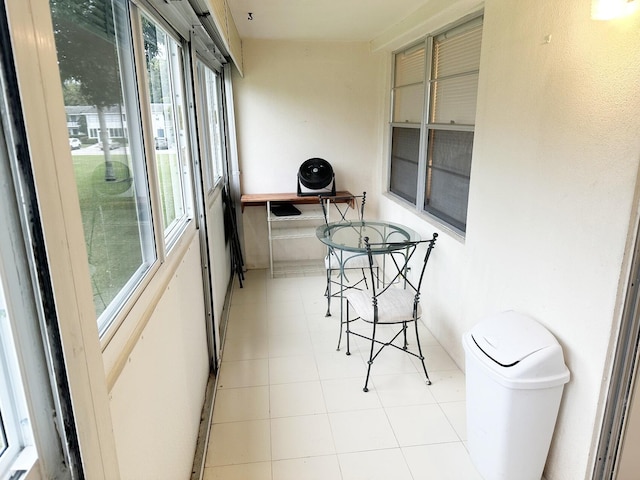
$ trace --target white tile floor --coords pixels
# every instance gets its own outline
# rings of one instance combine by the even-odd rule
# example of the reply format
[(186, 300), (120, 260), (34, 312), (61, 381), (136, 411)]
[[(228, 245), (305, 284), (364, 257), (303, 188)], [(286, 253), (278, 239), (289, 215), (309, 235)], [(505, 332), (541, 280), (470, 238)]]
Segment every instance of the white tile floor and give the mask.
[(471, 464), (466, 448), (464, 376), (440, 345), (425, 328), (421, 335), (432, 385), (427, 386), (413, 358), (395, 350), (384, 351), (374, 364), (368, 393), (362, 391), (366, 370), (365, 343), (354, 342), (351, 357), (336, 349), (339, 313), (336, 301), (333, 317), (325, 317), (324, 276), (271, 279), (265, 269), (247, 272), (244, 288), (234, 290), (215, 403), (211, 436), (206, 459), (204, 480), (405, 480), (482, 480)]

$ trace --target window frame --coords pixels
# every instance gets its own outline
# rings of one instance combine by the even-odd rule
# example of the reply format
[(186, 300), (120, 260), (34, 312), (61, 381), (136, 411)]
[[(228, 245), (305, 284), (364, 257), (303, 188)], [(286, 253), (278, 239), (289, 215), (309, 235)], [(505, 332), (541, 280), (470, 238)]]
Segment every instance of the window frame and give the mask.
[[(191, 53), (188, 40), (181, 35), (156, 12), (133, 0), (110, 0), (115, 15), (121, 15), (116, 33), (118, 41), (119, 73), (122, 86), (122, 106), (126, 105), (126, 132), (129, 136), (128, 156), (136, 188), (144, 189), (149, 210), (147, 215), (151, 222), (149, 232), (141, 232), (142, 262), (96, 318), (100, 340), (104, 347), (109, 344), (140, 297), (145, 291), (166, 261), (188, 233), (193, 223), (195, 207), (192, 156), (192, 137), (196, 134), (191, 127), (191, 97), (187, 87), (193, 79), (190, 69)], [(172, 124), (175, 131), (175, 151), (176, 159), (172, 161), (174, 178), (179, 179), (179, 214), (172, 221), (168, 227), (164, 225), (160, 182), (154, 140), (151, 100), (145, 56), (143, 29), (143, 17), (162, 32), (171, 52), (176, 51), (177, 55), (167, 54), (166, 65), (171, 92)], [(129, 80), (125, 86), (124, 75)]]
[[(203, 168), (204, 190), (205, 198), (210, 201), (221, 186), (226, 175), (226, 139), (224, 129), (225, 116), (223, 99), (224, 95), (224, 80), (222, 70), (213, 67), (204, 59), (200, 55), (196, 55), (196, 78), (197, 112), (197, 121), (199, 125), (201, 158)], [(212, 125), (210, 106), (208, 100), (213, 89), (215, 97), (214, 101), (217, 108), (218, 120), (217, 125)], [(210, 88), (206, 76), (210, 72), (216, 76), (215, 88)], [(219, 142), (211, 138), (211, 134), (215, 128)]]
[[(17, 73), (23, 65), (19, 60), (25, 43), (8, 41), (8, 29), (0, 29), (2, 39), (11, 47), (2, 52), (0, 70), (0, 176), (7, 181), (0, 182), (0, 194), (4, 200), (0, 206), (0, 270), (1, 308), (6, 311), (1, 327), (0, 367), (4, 377), (0, 382), (6, 395), (12, 403), (13, 429), (9, 442), (13, 443), (0, 469), (0, 476), (4, 474), (9, 461), (20, 470), (13, 472), (21, 478), (65, 478), (83, 473), (67, 368), (64, 362), (58, 314), (54, 306), (55, 300), (41, 222), (42, 218), (35, 183), (35, 176), (31, 160), (39, 153), (23, 147), (28, 144), (28, 120), (20, 95), (7, 95), (8, 91), (19, 92), (21, 84), (17, 81)], [(28, 28), (31, 24), (20, 24), (27, 10), (31, 20), (32, 10), (13, 4), (13, 21)], [(6, 7), (0, 7), (0, 21), (4, 26), (8, 18)], [(5, 426), (9, 421), (6, 417), (8, 412), (4, 406)]]
[[(123, 129), (122, 133), (127, 135), (124, 159), (111, 160), (126, 164), (131, 179), (130, 188), (132, 200), (135, 204), (136, 226), (138, 230), (139, 263), (122, 283), (117, 285), (118, 291), (109, 293), (109, 298), (105, 301), (93, 276), (99, 262), (91, 263), (93, 232), (92, 226), (90, 241), (85, 231), (83, 239), (87, 248), (87, 261), (89, 265), (99, 337), (103, 338), (107, 333), (121, 323), (119, 319), (136, 297), (136, 293), (140, 286), (146, 284), (148, 277), (158, 263), (158, 250), (154, 232), (155, 226), (143, 220), (152, 216), (152, 194), (148, 180), (148, 159), (145, 153), (144, 138), (139, 97), (136, 61), (135, 38), (132, 28), (132, 14), (133, 4), (128, 0), (105, 0), (104, 7), (113, 18), (113, 39), (116, 56), (120, 101), (117, 116)], [(96, 135), (99, 141), (102, 137), (100, 128), (87, 130), (90, 136)], [(109, 121), (104, 121), (108, 139), (113, 137)], [(98, 205), (100, 218), (102, 218), (102, 203)], [(48, 4), (48, 9), (52, 14), (52, 5)], [(111, 111), (115, 107), (109, 106), (106, 110)], [(56, 55), (60, 55), (57, 44)], [(57, 41), (54, 29), (54, 43)], [(98, 301), (102, 302), (102, 308), (99, 307)], [(105, 152), (104, 159), (109, 159)], [(76, 189), (78, 184), (76, 176)]]
[[(162, 263), (169, 253), (179, 242), (192, 222), (194, 215), (193, 180), (192, 167), (188, 159), (192, 155), (190, 139), (194, 133), (190, 129), (190, 111), (186, 86), (187, 82), (191, 81), (188, 65), (190, 60), (190, 51), (186, 41), (166, 21), (149, 10), (136, 5), (131, 7), (134, 54), (138, 68), (138, 96), (141, 106), (140, 110), (143, 117), (142, 128), (147, 154), (148, 181), (152, 192), (152, 216), (154, 220), (157, 249)], [(170, 71), (172, 95), (171, 101), (174, 111), (173, 126), (176, 138), (176, 153), (181, 170), (181, 193), (184, 212), (172, 222), (170, 226), (165, 225), (162, 216), (162, 203), (156, 150), (154, 144), (151, 95), (149, 89), (149, 80), (144, 50), (143, 17), (145, 17), (163, 31), (169, 40), (175, 42), (180, 52), (180, 59), (170, 68), (179, 68), (179, 95), (183, 100), (181, 109), (184, 137), (181, 141), (177, 116), (175, 84), (173, 78), (175, 72)]]
[[(454, 32), (462, 27), (466, 29), (468, 24), (472, 29), (475, 23), (484, 24), (484, 12), (476, 12), (457, 21), (399, 49), (392, 52), (391, 61), (391, 74), (389, 124), (387, 139), (388, 145), (387, 168), (387, 181), (386, 185), (387, 193), (397, 199), (402, 203), (410, 206), (421, 214), (440, 225), (443, 229), (463, 238), (466, 233), (466, 220), (462, 226), (451, 220), (441, 212), (428, 208), (425, 204), (427, 196), (426, 192), (430, 179), (428, 151), (430, 147), (429, 139), (431, 132), (444, 131), (475, 132), (475, 124), (456, 124), (452, 125), (432, 122), (433, 94), (433, 67), (434, 39), (449, 32)], [(397, 90), (407, 85), (396, 86), (397, 72), (397, 55), (407, 52), (420, 46), (424, 48), (423, 96), (422, 117), (420, 122), (407, 121), (403, 122), (395, 118), (396, 110)], [(403, 129), (420, 129), (418, 153), (418, 159), (415, 201), (402, 195), (393, 189), (393, 179), (392, 170), (394, 162), (394, 130)], [(470, 188), (470, 171), (469, 174), (469, 186), (466, 191), (468, 208), (468, 195)], [(473, 152), (469, 163), (473, 164)]]
[(5, 288), (3, 279), (4, 275), (2, 267), (0, 264), (0, 373), (0, 434), (0, 446), (3, 437), (5, 448), (0, 450), (0, 477), (12, 471), (12, 467), (23, 453), (34, 446), (33, 435), (21, 374), (18, 362), (18, 355), (11, 324), (13, 315), (6, 302), (4, 292)]
[[(122, 84), (123, 103), (128, 106), (121, 114), (133, 113), (127, 116), (128, 154), (131, 158), (131, 166), (136, 190), (146, 193), (147, 215), (153, 216), (153, 193), (148, 174), (150, 160), (146, 153), (145, 134), (141, 107), (141, 100), (137, 76), (133, 74), (137, 68), (136, 35), (132, 22), (135, 6), (128, 0), (112, 0), (115, 15), (116, 8), (121, 8), (121, 28), (115, 30), (118, 41), (127, 43), (118, 49), (120, 74), (121, 79), (127, 75), (129, 82)], [(121, 288), (104, 310), (96, 319), (100, 338), (106, 337), (111, 330), (117, 329), (122, 321), (121, 317), (128, 310), (127, 306), (137, 298), (137, 291), (148, 282), (148, 278), (156, 270), (160, 257), (159, 245), (155, 239), (156, 225), (153, 221), (149, 231), (144, 231), (140, 243), (143, 255), (142, 262)]]

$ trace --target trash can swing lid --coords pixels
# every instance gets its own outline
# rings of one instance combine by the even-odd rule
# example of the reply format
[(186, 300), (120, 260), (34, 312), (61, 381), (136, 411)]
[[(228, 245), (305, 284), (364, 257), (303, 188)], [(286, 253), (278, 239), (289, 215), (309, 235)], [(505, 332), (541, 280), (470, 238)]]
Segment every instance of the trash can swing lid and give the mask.
[(496, 315), (481, 322), (463, 336), (463, 345), (467, 358), (467, 364), (471, 363), (485, 371), (489, 376), (502, 385), (511, 389), (536, 389), (557, 387), (569, 381), (570, 373), (564, 362), (562, 348), (554, 336), (546, 328), (530, 317), (513, 311), (508, 311)]
[(529, 356), (545, 348), (559, 344), (554, 336), (545, 328), (532, 318), (515, 312), (509, 311), (486, 320), (477, 325), (470, 333), (478, 348), (491, 359), (501, 366), (506, 367), (512, 367)]

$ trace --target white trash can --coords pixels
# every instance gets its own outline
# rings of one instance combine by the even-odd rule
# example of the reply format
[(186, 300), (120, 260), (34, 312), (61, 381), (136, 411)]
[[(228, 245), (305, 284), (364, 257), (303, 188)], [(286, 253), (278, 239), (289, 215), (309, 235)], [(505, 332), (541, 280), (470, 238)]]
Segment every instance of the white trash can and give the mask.
[(481, 322), (463, 336), (466, 364), (467, 439), (470, 456), (478, 471), (487, 480), (540, 480), (542, 475), (554, 429), (564, 386), (569, 380), (569, 371), (565, 365), (562, 350), (556, 339), (546, 328), (530, 317), (513, 311), (508, 311), (496, 315)]

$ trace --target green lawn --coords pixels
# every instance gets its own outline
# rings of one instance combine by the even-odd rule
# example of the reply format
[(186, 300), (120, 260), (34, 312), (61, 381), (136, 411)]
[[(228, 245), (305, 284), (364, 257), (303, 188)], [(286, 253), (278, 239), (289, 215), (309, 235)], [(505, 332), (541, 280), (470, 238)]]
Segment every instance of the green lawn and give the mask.
[[(98, 317), (142, 264), (143, 258), (141, 247), (141, 230), (148, 215), (137, 213), (136, 193), (129, 168), (127, 155), (111, 152), (114, 180), (105, 180), (105, 160), (103, 155), (91, 155), (73, 154), (73, 160), (92, 281), (96, 309)], [(177, 158), (175, 154), (157, 154), (161, 182), (163, 217), (167, 225), (177, 213), (173, 207), (173, 192), (171, 168)], [(146, 202), (145, 195), (141, 195), (141, 201)]]

